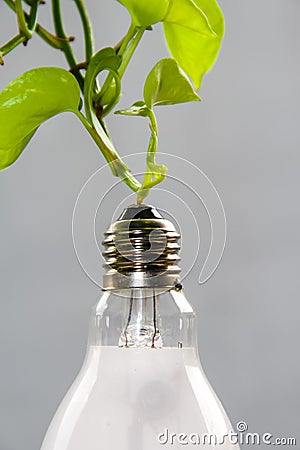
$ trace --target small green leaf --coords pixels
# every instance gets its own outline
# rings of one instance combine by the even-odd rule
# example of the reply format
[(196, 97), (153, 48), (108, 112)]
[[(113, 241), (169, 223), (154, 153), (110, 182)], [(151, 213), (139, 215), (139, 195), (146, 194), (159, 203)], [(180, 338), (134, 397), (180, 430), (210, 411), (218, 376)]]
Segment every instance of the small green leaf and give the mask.
[(132, 20), (135, 25), (142, 26), (148, 26), (157, 23), (163, 19), (167, 12), (170, 0), (117, 0), (127, 8), (131, 16)]
[(194, 90), (189, 80), (174, 59), (166, 58), (159, 61), (150, 72), (146, 80), (144, 87), (144, 97), (146, 105), (150, 108), (157, 105), (167, 105), (193, 101), (199, 101), (200, 99), (198, 95)]
[(213, 65), (216, 59), (221, 46), (221, 42), (224, 32), (224, 18), (216, 0), (174, 0), (174, 1), (164, 20), (164, 31), (167, 43), (171, 54), (176, 59), (180, 66), (192, 79), (197, 89), (200, 88), (202, 77)]
[(80, 100), (80, 92), (78, 84), (74, 76), (67, 71), (63, 69), (51, 67), (45, 67), (30, 70), (11, 82), (0, 94), (0, 169), (3, 169), (15, 162), (37, 129), (43, 122), (57, 114), (67, 111), (77, 111)]
[(148, 117), (150, 113), (150, 112), (149, 108), (145, 105), (144, 101), (139, 101), (135, 103), (130, 107), (126, 109), (122, 110), (115, 111), (115, 114), (126, 115), (131, 116), (135, 116)]

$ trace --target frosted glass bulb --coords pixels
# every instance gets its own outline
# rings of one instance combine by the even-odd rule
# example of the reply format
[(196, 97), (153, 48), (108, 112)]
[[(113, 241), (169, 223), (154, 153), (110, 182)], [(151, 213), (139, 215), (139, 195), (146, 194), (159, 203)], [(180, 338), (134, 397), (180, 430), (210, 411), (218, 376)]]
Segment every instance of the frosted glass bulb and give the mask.
[[(92, 316), (87, 353), (82, 369), (61, 404), (46, 434), (41, 450), (160, 450), (164, 448), (181, 449), (187, 441), (195, 445), (197, 438), (201, 440), (201, 449), (239, 450), (238, 445), (234, 445), (226, 438), (232, 428), (224, 410), (203, 373), (198, 356), (196, 319), (194, 311), (185, 297), (181, 286), (173, 283), (174, 270), (168, 272), (173, 285), (167, 288), (160, 285), (167, 283), (165, 273), (162, 279), (141, 281), (140, 273), (132, 278), (132, 268), (128, 279), (120, 278), (120, 273), (111, 273), (105, 282), (110, 287), (103, 294)], [(130, 263), (119, 259), (118, 266), (127, 267)], [(148, 264), (154, 272), (153, 259)], [(159, 262), (160, 268), (166, 255)], [(135, 286), (144, 283), (143, 287)]]

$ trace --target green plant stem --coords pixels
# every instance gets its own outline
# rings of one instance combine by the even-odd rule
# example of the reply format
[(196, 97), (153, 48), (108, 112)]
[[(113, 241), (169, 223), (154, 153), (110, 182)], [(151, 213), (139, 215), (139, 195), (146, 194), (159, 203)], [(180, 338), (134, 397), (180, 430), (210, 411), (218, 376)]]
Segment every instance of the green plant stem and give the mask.
[(1, 47), (0, 48), (0, 64), (3, 65), (4, 63), (3, 57), (19, 45), (27, 41), (27, 37), (26, 36), (22, 34), (18, 34), (18, 35), (11, 39), (11, 40)]
[(156, 118), (152, 110), (149, 110), (149, 116), (151, 127), (151, 137), (147, 153), (146, 162), (147, 160), (147, 166), (142, 185), (141, 189), (147, 189), (150, 182), (151, 182), (152, 178), (152, 173), (148, 171), (147, 170), (151, 164), (155, 163), (155, 156), (157, 148), (158, 140), (158, 130)]
[(19, 45), (22, 44), (26, 45), (27, 41), (31, 38), (34, 31), (37, 23), (38, 1), (35, 1), (32, 5), (30, 10), (30, 14), (25, 17), (22, 5), (19, 0), (16, 0), (15, 6), (15, 10), (17, 14), (18, 18), (20, 33), (0, 48), (0, 64), (2, 65), (4, 64), (3, 57)]
[(114, 97), (110, 102), (109, 104), (105, 106), (102, 113), (102, 117), (104, 117), (109, 114), (114, 107), (118, 102), (121, 94), (121, 83), (120, 79), (117, 75), (117, 73), (115, 77), (114, 75), (112, 71), (110, 73), (115, 81), (115, 92)]
[[(85, 101), (87, 114), (87, 118), (83, 119), (84, 124), (102, 152), (105, 158), (111, 165), (111, 169), (113, 174), (120, 177), (132, 190), (136, 192), (140, 190), (141, 186), (140, 182), (131, 175), (127, 166), (125, 166), (112, 144), (104, 122), (103, 117), (109, 113), (119, 99), (120, 91), (120, 85), (119, 68), (117, 74), (112, 70), (109, 71), (100, 93), (98, 105), (90, 91), (85, 91)], [(142, 36), (145, 29), (137, 29), (135, 26), (131, 25), (125, 37), (122, 41), (118, 55), (124, 58), (124, 55), (127, 55), (123, 64), (122, 73), (123, 74), (130, 59)], [(97, 114), (97, 106), (101, 106), (100, 101), (106, 90), (114, 79), (116, 84), (115, 89), (115, 94), (111, 102), (101, 111)], [(88, 127), (84, 122), (87, 121)], [(109, 140), (105, 143), (106, 138)]]
[(37, 19), (39, 3), (39, 0), (35, 0), (32, 5), (30, 11), (30, 12), (28, 20), (28, 27), (31, 32), (32, 35), (34, 33), (37, 23)]
[(93, 35), (92, 27), (90, 21), (84, 2), (81, 0), (74, 0), (75, 3), (79, 13), (82, 23), (85, 41), (85, 45), (86, 61), (89, 62), (94, 52)]
[[(52, 8), (54, 24), (55, 30), (58, 37), (66, 39), (66, 36), (63, 25), (62, 18), (60, 2), (60, 0), (52, 0)], [(62, 47), (66, 57), (67, 61), (71, 68), (77, 65), (77, 63), (70, 45), (68, 42), (65, 42)]]
[[(74, 40), (74, 37), (58, 38), (60, 37), (55, 36), (39, 24), (37, 22), (36, 26), (35, 31), (39, 36), (42, 39), (49, 45), (56, 49), (63, 50), (62, 45), (63, 41), (70, 41)], [(16, 12), (16, 6), (13, 0), (4, 0), (4, 1), (12, 10), (12, 11)], [(29, 18), (28, 14), (24, 12), (26, 20), (30, 19)]]
[[(122, 59), (118, 72), (120, 79), (122, 78), (130, 60), (142, 37), (146, 29), (145, 27), (136, 27), (135, 25), (131, 24), (126, 35), (123, 39), (118, 45), (119, 49), (117, 53)], [(104, 82), (100, 92), (94, 97), (95, 105), (99, 102), (111, 84), (113, 80), (113, 74), (109, 73), (107, 77)], [(103, 118), (110, 112), (112, 108), (109, 108), (103, 112)]]
[(28, 27), (25, 17), (22, 5), (22, 0), (15, 0), (16, 11), (18, 22), (20, 34), (21, 34), (25, 35), (27, 39), (30, 39), (32, 36), (32, 32)]
[[(78, 64), (74, 56), (70, 43), (66, 40), (66, 36), (63, 25), (61, 10), (60, 0), (52, 0), (52, 9), (55, 31), (58, 37), (65, 39), (62, 43), (62, 49), (64, 53), (70, 68), (72, 68)], [(80, 72), (74, 74), (80, 86), (81, 90), (83, 90), (84, 80)]]
[[(127, 44), (126, 40), (126, 38), (120, 48), (120, 51), (117, 53), (122, 57), (122, 61), (118, 71), (120, 77), (121, 79), (123, 75), (133, 54), (137, 47), (146, 29), (146, 27), (139, 27), (132, 37)], [(130, 29), (133, 26), (131, 25)]]
[(85, 61), (84, 61), (80, 63), (79, 63), (71, 69), (70, 68), (70, 72), (74, 74), (83, 69), (86, 70), (88, 65), (89, 64)]
[(157, 121), (154, 112), (149, 108), (148, 118), (149, 116), (150, 122), (151, 136), (147, 152), (146, 163), (146, 169), (141, 187), (137, 193), (137, 203), (142, 203), (144, 199), (148, 196), (151, 188), (163, 181), (165, 177), (165, 173), (158, 173), (157, 168), (162, 166), (156, 164), (156, 154), (158, 143), (158, 130)]
[(52, 47), (59, 50), (63, 51), (63, 43), (66, 42), (70, 42), (74, 41), (75, 37), (73, 36), (69, 36), (65, 38), (61, 38), (57, 36), (54, 35), (48, 31), (39, 24), (37, 24), (36, 28), (36, 32), (42, 40)]
[(117, 153), (110, 148), (108, 148), (94, 128), (85, 117), (83, 114), (78, 111), (76, 114), (83, 124), (90, 135), (101, 151), (104, 157), (109, 164), (113, 174), (119, 177), (136, 193), (141, 187), (140, 182), (131, 174), (129, 169)]

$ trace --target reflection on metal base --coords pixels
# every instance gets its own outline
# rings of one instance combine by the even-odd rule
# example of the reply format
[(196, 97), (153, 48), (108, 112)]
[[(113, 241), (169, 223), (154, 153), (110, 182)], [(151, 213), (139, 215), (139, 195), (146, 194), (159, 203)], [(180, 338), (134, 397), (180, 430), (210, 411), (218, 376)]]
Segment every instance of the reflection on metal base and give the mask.
[(106, 232), (103, 244), (105, 248), (103, 255), (106, 261), (105, 266), (106, 272), (103, 278), (104, 288), (109, 290), (145, 287), (160, 287), (171, 288), (179, 282), (180, 269), (178, 263), (180, 259), (179, 254), (180, 246), (178, 242), (180, 236), (171, 222), (163, 218), (157, 210), (151, 206), (145, 205), (132, 205), (125, 209), (118, 221), (112, 224)]

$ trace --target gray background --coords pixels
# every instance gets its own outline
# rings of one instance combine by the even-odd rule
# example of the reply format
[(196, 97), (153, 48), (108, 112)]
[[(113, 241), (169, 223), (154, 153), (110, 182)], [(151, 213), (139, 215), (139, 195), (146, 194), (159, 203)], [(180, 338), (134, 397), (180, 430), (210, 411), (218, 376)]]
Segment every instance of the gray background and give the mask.
[[(299, 111), (300, 97), (299, 80), (300, 0), (228, 0), (221, 2), (226, 19), (227, 31), (219, 61), (211, 74), (205, 77), (201, 91), (202, 103), (162, 109), (158, 113), (161, 151), (180, 155), (198, 165), (213, 181), (223, 200), (228, 222), (228, 238), (224, 258), (214, 277), (202, 287), (197, 284), (199, 266), (195, 267), (185, 283), (187, 295), (198, 313), (200, 353), (205, 371), (226, 408), (233, 424), (244, 419), (252, 432), (269, 432), (276, 436), (295, 436), (300, 446), (299, 378), (299, 212)], [(86, 277), (75, 256), (71, 235), (72, 210), (79, 190), (90, 175), (103, 164), (103, 158), (75, 118), (67, 113), (50, 121), (42, 127), (18, 163), (0, 174), (1, 231), (0, 246), (1, 299), (0, 450), (38, 450), (51, 417), (81, 365), (85, 350), (88, 320), (91, 308), (99, 296), (99, 289)], [(126, 106), (141, 97), (143, 80), (156, 60), (167, 54), (160, 30), (157, 26), (156, 31), (147, 34), (124, 80), (122, 105)], [(113, 0), (91, 1), (86, 2), (94, 22), (97, 47), (114, 44), (124, 33), (128, 24), (127, 13)], [(25, 48), (20, 48), (6, 58), (6, 66), (0, 69), (0, 88), (26, 69), (40, 65), (64, 65), (63, 57), (36, 38)], [(115, 142), (122, 154), (144, 151), (148, 134), (147, 124), (140, 119), (114, 117), (109, 121)], [(1, 1), (1, 40), (9, 39), (15, 26), (15, 17)], [(65, 0), (69, 32), (74, 35), (77, 18), (72, 2)], [(203, 256), (208, 235), (205, 215), (200, 211), (197, 219), (203, 232)], [(189, 222), (181, 224), (187, 253), (195, 246), (188, 234)], [(113, 196), (110, 203), (119, 202), (130, 192), (125, 188)], [(109, 213), (98, 220), (104, 230), (110, 219)], [(160, 207), (159, 195), (154, 193), (149, 201)], [(176, 217), (176, 203), (171, 201), (169, 211)], [(47, 5), (40, 20), (47, 23)], [(191, 197), (189, 207), (195, 210), (199, 208)]]

